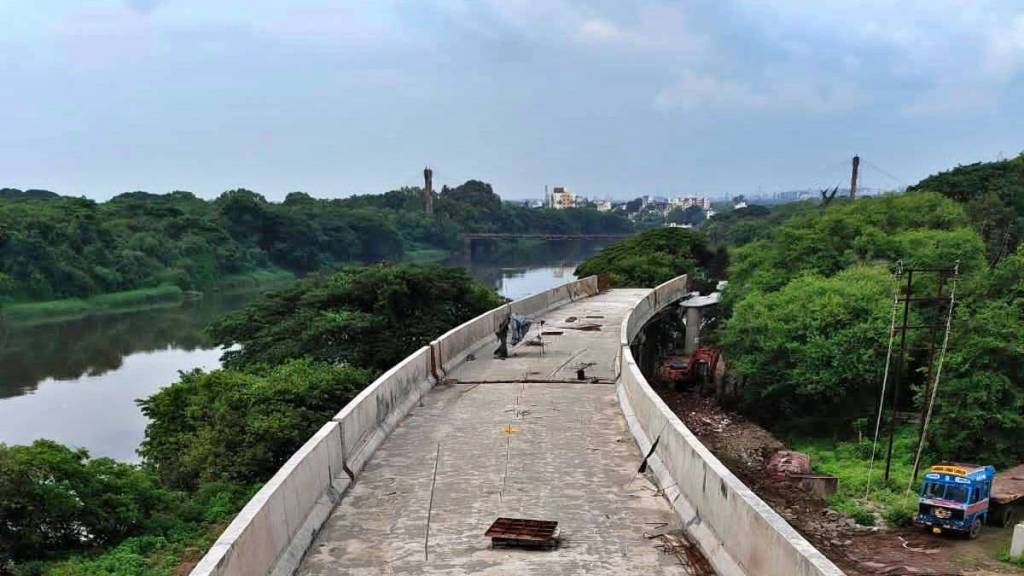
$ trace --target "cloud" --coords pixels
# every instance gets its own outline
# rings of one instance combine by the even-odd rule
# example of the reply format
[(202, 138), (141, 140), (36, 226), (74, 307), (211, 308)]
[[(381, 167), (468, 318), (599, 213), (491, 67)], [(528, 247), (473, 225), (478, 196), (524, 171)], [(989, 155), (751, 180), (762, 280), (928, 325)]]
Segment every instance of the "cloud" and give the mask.
[(989, 40), (985, 48), (982, 62), (985, 72), (992, 78), (1001, 81), (1009, 81), (1019, 73), (1024, 66), (1024, 12), (1007, 22), (1004, 28), (990, 35)]
[(582, 22), (575, 33), (574, 38), (577, 42), (588, 43), (601, 43), (618, 42), (624, 40), (624, 33), (618, 26), (611, 22), (600, 18), (590, 18)]
[(654, 100), (655, 107), (660, 110), (705, 111), (744, 113), (783, 111), (793, 111), (817, 113), (830, 113), (848, 111), (864, 103), (866, 97), (854, 86), (835, 83), (817, 82), (801, 78), (783, 79), (774, 79), (758, 83), (722, 78), (709, 74), (686, 70), (679, 74), (674, 82), (657, 93)]
[(125, 5), (131, 10), (139, 13), (148, 14), (152, 12), (166, 1), (164, 0), (125, 0)]

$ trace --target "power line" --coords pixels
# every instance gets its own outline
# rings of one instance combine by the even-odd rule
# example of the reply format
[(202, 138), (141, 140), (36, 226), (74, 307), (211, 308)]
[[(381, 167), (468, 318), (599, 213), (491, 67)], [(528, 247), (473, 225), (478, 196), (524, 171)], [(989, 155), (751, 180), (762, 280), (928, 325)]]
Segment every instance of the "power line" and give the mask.
[(871, 162), (863, 159), (863, 163), (872, 169), (878, 172), (884, 176), (892, 180), (898, 184), (902, 187), (906, 187), (906, 182), (902, 179), (894, 175)]
[(902, 261), (898, 261), (894, 273), (893, 303), (892, 307), (888, 346), (887, 351), (878, 413), (874, 435), (866, 485), (865, 499), (869, 496), (872, 471), (875, 458), (886, 396), (886, 389), (888, 381), (895, 330), (896, 315), (899, 302), (899, 287), (901, 283), (902, 269)]

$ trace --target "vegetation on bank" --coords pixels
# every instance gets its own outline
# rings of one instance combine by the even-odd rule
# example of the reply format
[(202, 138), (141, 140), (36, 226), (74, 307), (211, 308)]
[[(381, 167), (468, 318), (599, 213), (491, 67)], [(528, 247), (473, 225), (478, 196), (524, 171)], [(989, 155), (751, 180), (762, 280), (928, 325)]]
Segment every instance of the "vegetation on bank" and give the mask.
[(330, 276), (312, 275), (214, 323), (209, 330), (217, 344), (230, 348), (223, 356), (225, 367), (244, 368), (264, 363), (277, 364), (291, 358), (306, 357), (333, 364), (347, 364), (384, 371), (452, 327), (500, 304), (500, 299), (492, 289), (474, 281), (465, 268), (416, 265), (374, 265), (360, 268), (348, 268)]
[(17, 303), (5, 306), (2, 311), (4, 319), (17, 322), (26, 322), (44, 319), (50, 320), (70, 318), (109, 310), (148, 306), (156, 304), (181, 301), (184, 296), (182, 289), (173, 285), (162, 285), (154, 287), (102, 294), (86, 298), (73, 298), (50, 301)]
[(425, 215), (421, 189), (405, 188), (383, 194), (321, 200), (297, 191), (278, 204), (245, 189), (227, 191), (211, 202), (182, 191), (161, 195), (138, 192), (122, 194), (104, 202), (6, 188), (0, 199), (0, 305), (71, 299), (87, 299), (102, 294), (131, 291), (169, 285), (184, 290), (201, 290), (234, 284), (238, 279), (283, 271), (300, 275), (355, 264), (402, 260), (407, 250), (420, 258), (461, 249), (461, 232), (513, 232), (602, 233), (630, 231), (632, 225), (625, 216), (587, 208), (563, 210), (534, 209), (502, 201), (487, 183), (472, 180), (434, 195), (434, 215)]
[[(0, 560), (0, 574), (69, 576), (94, 575), (176, 575), (200, 558), (239, 509), (300, 445), (390, 364), (423, 345), (423, 339), (433, 337), (499, 304), (496, 293), (472, 279), (464, 270), (402, 264), (348, 268), (330, 276), (312, 275), (270, 294), (215, 326), (217, 337), (244, 344), (245, 354), (232, 354), (223, 370), (183, 372), (180, 380), (139, 403), (149, 420), (141, 450), (142, 466), (119, 463), (42, 440), (30, 446), (0, 446)], [(312, 327), (309, 337), (299, 337)]]

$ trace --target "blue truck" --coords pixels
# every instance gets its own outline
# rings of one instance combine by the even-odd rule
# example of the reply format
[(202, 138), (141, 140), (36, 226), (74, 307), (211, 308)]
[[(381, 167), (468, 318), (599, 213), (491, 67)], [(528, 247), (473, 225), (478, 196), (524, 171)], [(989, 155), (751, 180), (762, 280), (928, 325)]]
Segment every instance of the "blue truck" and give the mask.
[(918, 511), (914, 519), (916, 525), (923, 526), (935, 533), (950, 532), (965, 534), (976, 538), (983, 522), (995, 526), (1012, 526), (1024, 519), (1024, 463), (997, 474), (992, 466), (982, 466), (971, 464), (945, 463), (930, 467), (925, 475), (921, 488)]
[(946, 531), (964, 534), (972, 538), (976, 538), (983, 524), (988, 520), (991, 511), (990, 506), (995, 470), (992, 466), (980, 466), (971, 464), (946, 463), (933, 466), (926, 472), (922, 483), (917, 514), (914, 523), (931, 529), (933, 533), (940, 534)]

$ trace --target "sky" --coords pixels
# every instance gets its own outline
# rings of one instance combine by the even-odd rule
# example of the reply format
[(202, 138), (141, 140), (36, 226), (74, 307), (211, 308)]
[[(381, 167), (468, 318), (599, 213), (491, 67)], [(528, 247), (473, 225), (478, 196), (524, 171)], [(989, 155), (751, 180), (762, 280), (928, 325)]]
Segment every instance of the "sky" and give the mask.
[(862, 156), (862, 186), (889, 189), (909, 185), (934, 172), (960, 164), (1014, 156), (1024, 150), (1024, 1), (944, 0), (731, 0), (673, 2), (652, 0), (423, 0), (355, 2), (300, 0), (0, 0), (0, 187), (41, 188), (103, 200), (121, 192), (189, 190), (205, 198), (243, 186), (275, 200), (300, 189), (320, 198), (375, 193), (421, 183), (423, 166), (433, 167), (435, 186), (479, 178), (506, 198), (541, 198), (545, 186), (563, 186), (592, 198), (630, 198), (639, 195), (731, 195), (845, 185), (852, 154)]

